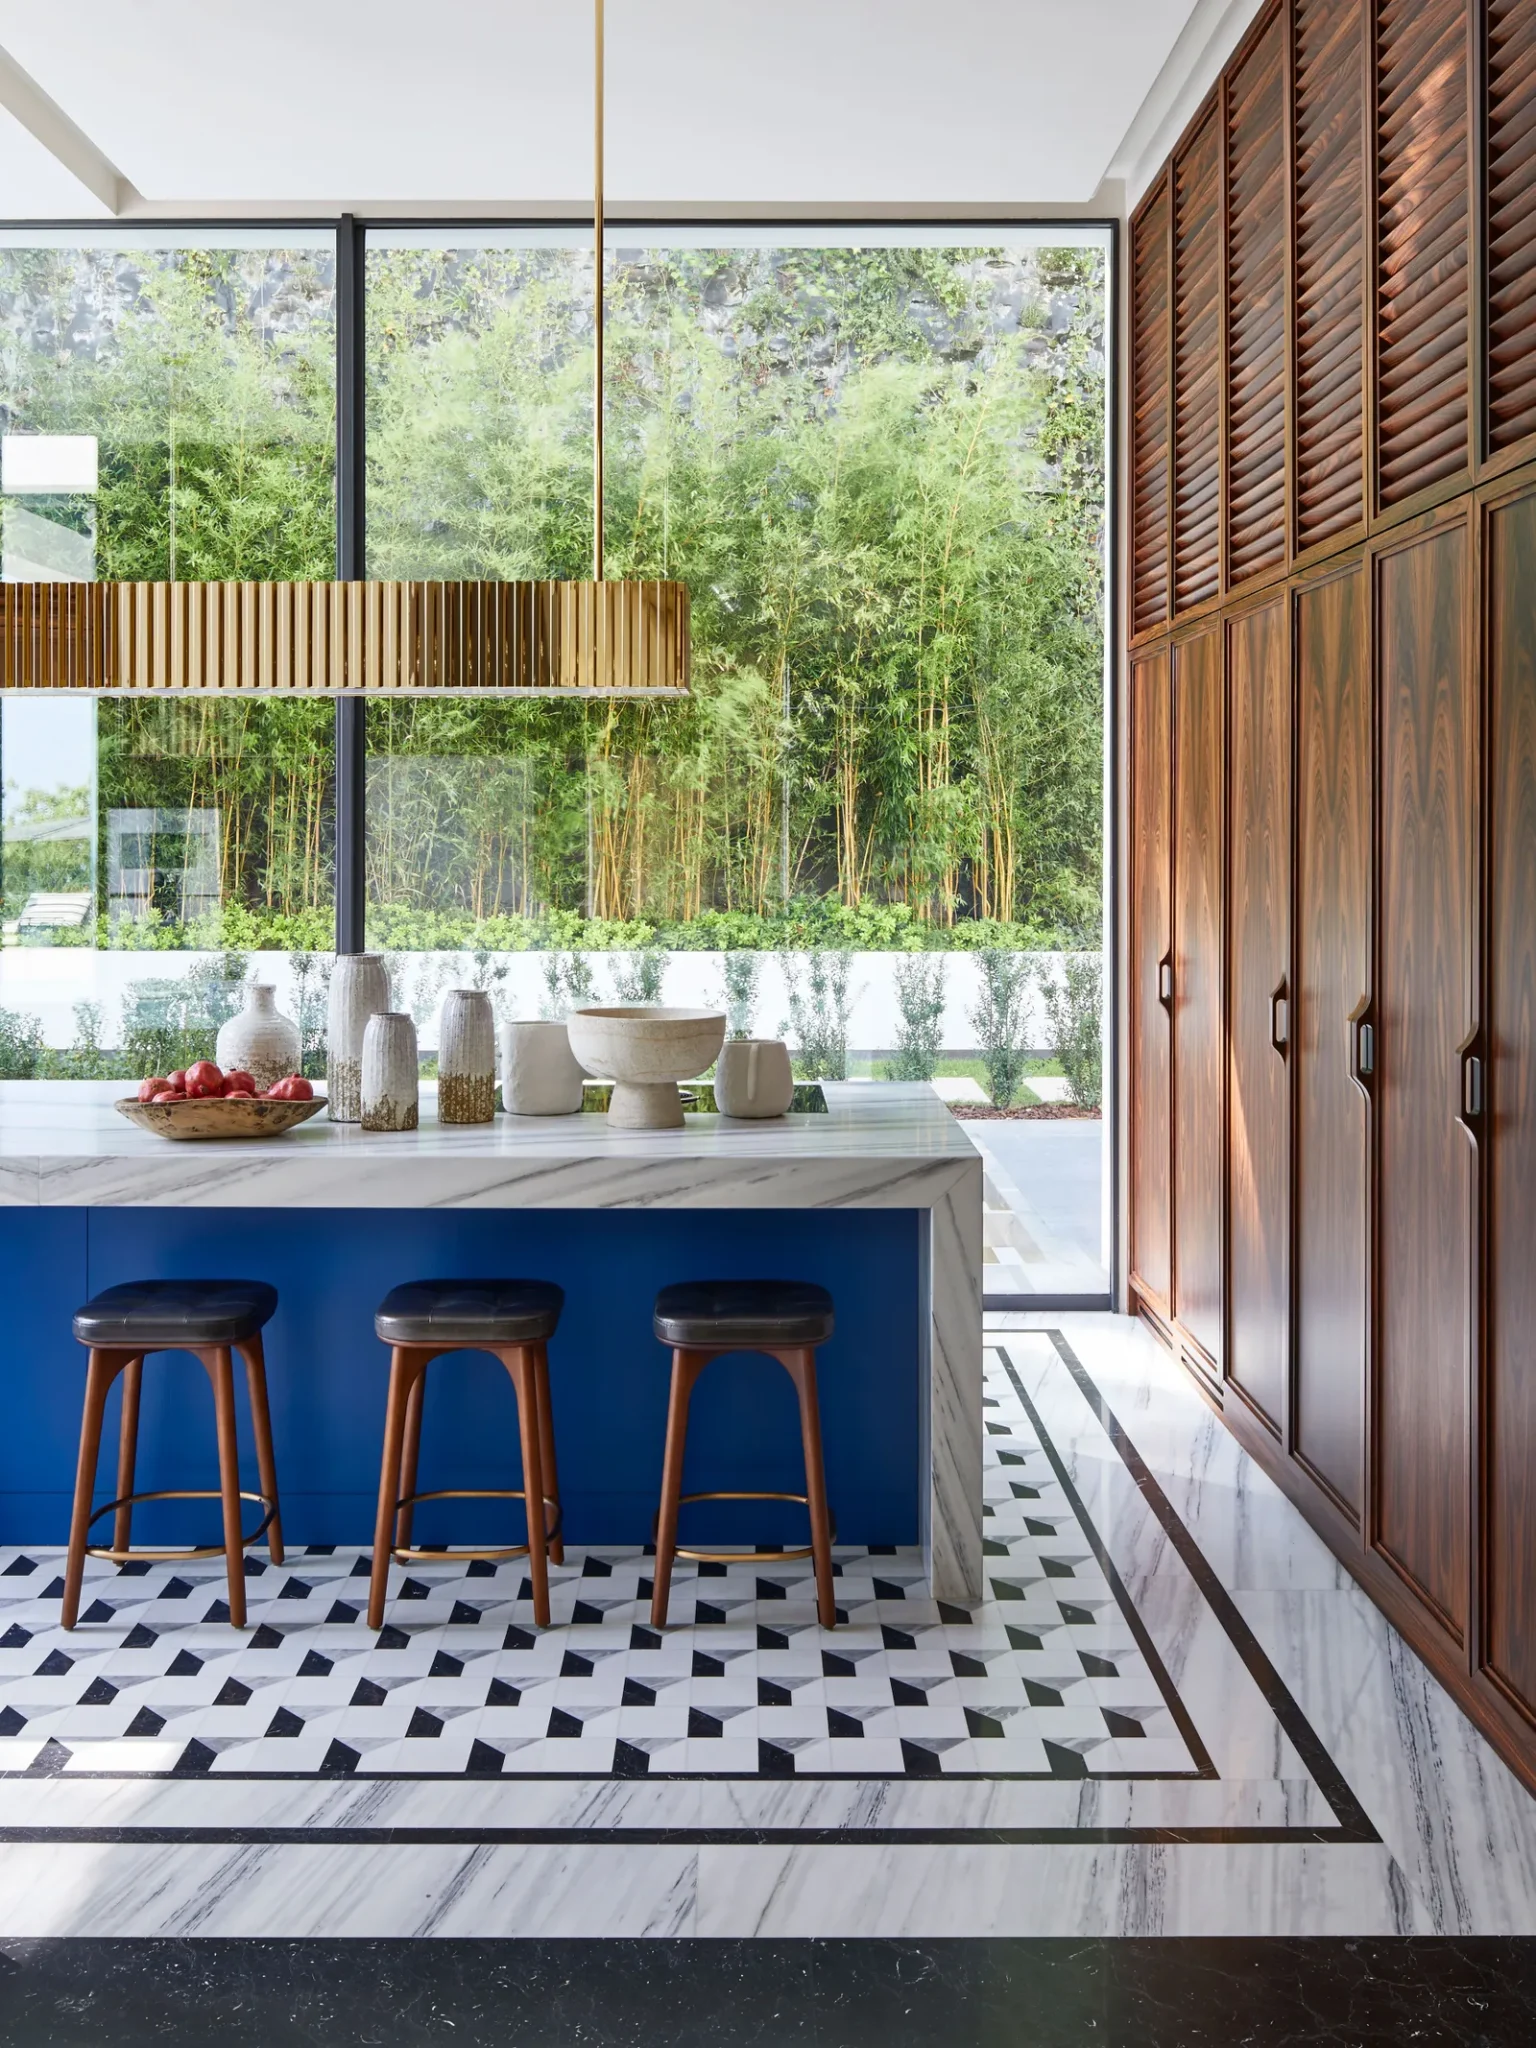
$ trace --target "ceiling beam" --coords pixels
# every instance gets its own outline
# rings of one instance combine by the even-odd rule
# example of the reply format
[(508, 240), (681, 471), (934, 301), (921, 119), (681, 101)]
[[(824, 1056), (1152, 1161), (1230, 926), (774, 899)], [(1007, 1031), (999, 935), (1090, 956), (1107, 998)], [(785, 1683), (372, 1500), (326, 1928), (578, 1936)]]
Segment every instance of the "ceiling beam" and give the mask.
[(57, 162), (116, 216), (141, 199), (132, 184), (6, 51), (0, 48), (0, 105), (5, 108)]

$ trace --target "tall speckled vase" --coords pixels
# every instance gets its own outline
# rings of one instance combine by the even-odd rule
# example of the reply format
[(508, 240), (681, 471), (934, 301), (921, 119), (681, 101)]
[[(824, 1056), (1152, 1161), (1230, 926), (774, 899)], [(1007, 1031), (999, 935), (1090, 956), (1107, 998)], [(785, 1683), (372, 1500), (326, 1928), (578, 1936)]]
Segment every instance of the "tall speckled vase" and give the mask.
[(361, 1123), (363, 1130), (391, 1132), (416, 1130), (419, 1120), (419, 1065), (416, 1027), (409, 1013), (383, 1012), (368, 1019), (364, 1032), (361, 1066)]
[(329, 1120), (357, 1124), (361, 1119), (361, 1081), (363, 1038), (369, 1018), (389, 1009), (389, 978), (381, 954), (340, 954), (335, 957), (329, 990), (327, 1030), (327, 1091)]
[(452, 989), (444, 997), (440, 1020), (438, 1063), (438, 1118), (442, 1124), (479, 1124), (493, 1121), (495, 1113), (495, 1020), (490, 997), (484, 990)]
[(301, 1045), (299, 1026), (276, 1010), (274, 985), (257, 983), (250, 986), (245, 1007), (218, 1030), (214, 1055), (223, 1071), (239, 1070), (251, 1073), (259, 1092), (299, 1069)]

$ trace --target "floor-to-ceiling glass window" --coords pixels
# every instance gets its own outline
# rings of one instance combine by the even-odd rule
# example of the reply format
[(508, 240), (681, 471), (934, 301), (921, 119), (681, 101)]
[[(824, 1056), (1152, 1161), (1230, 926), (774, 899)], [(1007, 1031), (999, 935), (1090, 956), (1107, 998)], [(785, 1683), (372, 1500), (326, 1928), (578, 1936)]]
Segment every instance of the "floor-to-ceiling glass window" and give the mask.
[[(215, 230), (197, 236), (7, 231), (0, 243), (0, 537), (6, 581), (331, 577), (335, 563), (335, 245), (333, 232)], [(320, 964), (333, 935), (333, 714), (328, 702), (42, 699), (7, 693), (0, 714), (4, 912), (0, 967), (0, 1076), (162, 1072), (204, 1051), (263, 952), (318, 1045)]]
[[(585, 996), (727, 1002), (736, 1029), (789, 1033), (807, 1075), (931, 1079), (965, 1110), (989, 1160), (988, 1289), (996, 1295), (1104, 1291), (1102, 1129), (1106, 255), (1102, 234), (809, 230), (610, 231), (606, 277), (606, 573), (685, 578), (693, 595), (694, 692), (686, 702), (382, 703), (369, 707), (368, 924), (430, 1046), (442, 987), (467, 979), (487, 985), (508, 1013), (558, 1012)], [(367, 255), (367, 570), (374, 577), (535, 577), (591, 574), (593, 302), (590, 237), (576, 230), (373, 233)]]

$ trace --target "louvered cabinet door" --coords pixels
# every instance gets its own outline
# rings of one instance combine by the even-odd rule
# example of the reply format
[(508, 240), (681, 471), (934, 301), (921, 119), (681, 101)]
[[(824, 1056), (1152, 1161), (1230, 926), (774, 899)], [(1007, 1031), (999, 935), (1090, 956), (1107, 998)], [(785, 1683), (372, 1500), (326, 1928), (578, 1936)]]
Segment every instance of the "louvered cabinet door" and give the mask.
[(1453, 1643), (1464, 1642), (1468, 1611), (1470, 1337), (1473, 1276), (1474, 1157), (1462, 1119), (1468, 1085), (1462, 1051), (1475, 1022), (1477, 682), (1468, 656), (1472, 553), (1466, 520), (1459, 518), (1382, 556), (1376, 563), (1380, 773), (1379, 962), (1374, 1092), (1378, 1138), (1379, 1325), (1375, 1363), (1375, 1542)]
[(1202, 1371), (1219, 1376), (1223, 1347), (1223, 1116), (1226, 1061), (1223, 1024), (1224, 793), (1223, 632), (1218, 622), (1177, 646), (1174, 653), (1173, 960), (1174, 1244), (1173, 1262), (1174, 1310)]
[(1173, 418), (1173, 497), (1174, 611), (1181, 613), (1217, 595), (1220, 585), (1220, 471), (1221, 163), (1218, 109), (1211, 105), (1174, 163)]
[[(1486, 0), (1487, 161), (1486, 176), (1486, 446), (1490, 455), (1501, 455), (1536, 437), (1536, 0)], [(1535, 443), (1522, 453), (1536, 453)]]
[(1131, 977), (1132, 1087), (1131, 1122), (1131, 1266), (1133, 1279), (1163, 1317), (1170, 1315), (1170, 1080), (1171, 875), (1170, 856), (1171, 741), (1168, 652), (1164, 648), (1131, 666), (1131, 846), (1132, 880)]
[(1294, 0), (1293, 60), (1295, 548), (1300, 552), (1347, 534), (1365, 519), (1366, 250), (1364, 189), (1366, 138), (1366, 13), (1364, 0)]
[(1229, 774), (1228, 942), (1230, 951), (1227, 1139), (1229, 1323), (1226, 1374), (1280, 1437), (1283, 1433), (1289, 1377), (1290, 1124), (1288, 1070), (1290, 1029), (1291, 703), (1287, 595), (1283, 592), (1227, 623)]
[(1131, 334), (1132, 413), (1132, 584), (1131, 617), (1133, 634), (1165, 624), (1169, 610), (1169, 509), (1170, 471), (1169, 334), (1170, 311), (1168, 186), (1162, 179), (1132, 225)]
[(1227, 232), (1226, 297), (1228, 413), (1226, 467), (1227, 580), (1229, 587), (1285, 564), (1286, 443), (1285, 300), (1287, 279), (1283, 19), (1277, 8), (1231, 77), (1227, 97)]
[(1487, 1486), (1483, 1509), (1487, 1629), (1484, 1661), (1501, 1688), (1536, 1722), (1536, 1256), (1536, 920), (1531, 903), (1536, 866), (1536, 493), (1492, 510), (1487, 527), (1490, 722), (1489, 1101), (1484, 1123), (1489, 1155), (1489, 1293), (1485, 1408)]
[(1377, 0), (1375, 66), (1376, 279), (1376, 492), (1383, 511), (1468, 472), (1470, 460), (1469, 258), (1470, 164), (1468, 104), (1468, 0)]

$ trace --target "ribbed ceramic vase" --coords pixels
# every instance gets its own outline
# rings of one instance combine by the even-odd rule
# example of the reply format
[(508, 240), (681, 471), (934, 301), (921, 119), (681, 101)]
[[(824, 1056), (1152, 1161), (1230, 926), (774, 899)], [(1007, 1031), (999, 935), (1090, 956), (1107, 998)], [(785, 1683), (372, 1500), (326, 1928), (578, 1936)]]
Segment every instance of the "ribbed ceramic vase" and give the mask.
[(276, 1009), (274, 985), (257, 983), (250, 986), (245, 1007), (221, 1027), (216, 1037), (215, 1058), (224, 1071), (240, 1070), (251, 1073), (259, 1093), (299, 1069), (301, 1048), (299, 1027)]
[(363, 1039), (368, 1019), (389, 1009), (389, 979), (381, 954), (338, 954), (334, 961), (329, 989), (327, 1036), (327, 1091), (329, 1120), (355, 1124), (361, 1120), (361, 1079)]
[(493, 1121), (495, 1113), (495, 1022), (490, 996), (483, 990), (451, 989), (444, 998), (440, 1017), (438, 1059), (438, 1119), (442, 1124), (479, 1124)]
[(361, 1124), (364, 1130), (391, 1132), (417, 1129), (419, 1120), (419, 1066), (416, 1028), (410, 1014), (383, 1011), (369, 1018), (364, 1029), (361, 1064)]

